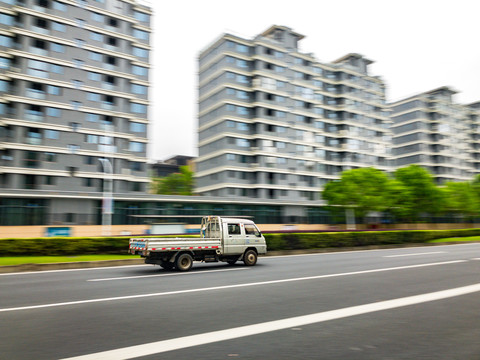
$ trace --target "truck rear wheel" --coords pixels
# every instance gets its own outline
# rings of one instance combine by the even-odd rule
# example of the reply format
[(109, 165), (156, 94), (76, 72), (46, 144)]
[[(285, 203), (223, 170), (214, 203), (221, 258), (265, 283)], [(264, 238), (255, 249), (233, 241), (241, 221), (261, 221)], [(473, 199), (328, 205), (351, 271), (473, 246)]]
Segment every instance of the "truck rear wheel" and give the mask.
[(175, 262), (175, 266), (178, 271), (186, 271), (190, 270), (193, 264), (193, 259), (191, 255), (187, 253), (183, 253), (178, 256)]
[(253, 250), (248, 250), (244, 253), (243, 260), (244, 264), (247, 266), (253, 266), (256, 264), (257, 260), (257, 253)]

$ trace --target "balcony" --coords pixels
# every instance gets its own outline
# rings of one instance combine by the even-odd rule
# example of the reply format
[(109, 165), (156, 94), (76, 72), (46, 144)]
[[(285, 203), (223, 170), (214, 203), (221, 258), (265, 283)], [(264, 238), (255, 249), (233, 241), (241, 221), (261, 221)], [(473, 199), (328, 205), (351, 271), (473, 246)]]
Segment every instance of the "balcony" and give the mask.
[(40, 112), (31, 112), (27, 111), (24, 116), (26, 120), (37, 122), (43, 122), (45, 119), (44, 114)]
[(43, 91), (32, 89), (27, 89), (25, 93), (26, 97), (27, 97), (35, 99), (40, 99), (42, 100), (46, 99), (46, 93)]
[(114, 103), (106, 102), (102, 102), (101, 104), (101, 108), (105, 110), (114, 110), (115, 105)]
[(44, 56), (48, 56), (48, 51), (46, 49), (42, 49), (37, 47), (30, 47), (30, 52), (33, 54)]
[(26, 143), (32, 145), (41, 145), (42, 143), (42, 138), (34, 137), (27, 137), (25, 140)]

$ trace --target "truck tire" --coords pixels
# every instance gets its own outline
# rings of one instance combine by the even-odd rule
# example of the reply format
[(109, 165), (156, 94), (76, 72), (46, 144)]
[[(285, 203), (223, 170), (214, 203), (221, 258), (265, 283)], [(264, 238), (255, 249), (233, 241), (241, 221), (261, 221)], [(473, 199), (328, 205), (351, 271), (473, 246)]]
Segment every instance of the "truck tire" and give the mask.
[(191, 268), (193, 264), (193, 259), (191, 255), (187, 253), (183, 253), (178, 256), (175, 262), (175, 268), (179, 271), (189, 271)]
[(243, 257), (243, 261), (246, 266), (253, 266), (256, 264), (257, 260), (257, 253), (253, 250), (250, 249), (245, 252)]

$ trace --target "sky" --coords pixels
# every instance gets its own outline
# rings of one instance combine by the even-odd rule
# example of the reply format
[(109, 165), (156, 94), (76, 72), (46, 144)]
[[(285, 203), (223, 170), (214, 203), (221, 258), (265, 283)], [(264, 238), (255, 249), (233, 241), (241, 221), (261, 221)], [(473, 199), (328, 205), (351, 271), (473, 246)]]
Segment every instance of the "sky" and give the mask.
[(300, 51), (313, 54), (321, 62), (331, 62), (349, 53), (360, 53), (374, 62), (370, 67), (370, 74), (382, 77), (387, 86), (387, 101), (394, 101), (442, 86), (449, 86), (459, 92), (454, 98), (456, 102), (468, 104), (480, 100), (480, 49), (478, 37), (480, 33), (480, 1), (476, 0), (292, 0), (246, 0), (238, 1), (216, 0), (150, 0), (154, 14), (152, 20), (152, 53), (151, 60), (150, 119), (148, 156), (151, 161), (163, 160), (176, 155), (197, 156), (197, 79), (198, 69), (197, 62), (199, 53), (224, 33), (230, 33), (244, 38), (251, 39), (273, 25), (284, 25), (305, 36), (299, 43)]

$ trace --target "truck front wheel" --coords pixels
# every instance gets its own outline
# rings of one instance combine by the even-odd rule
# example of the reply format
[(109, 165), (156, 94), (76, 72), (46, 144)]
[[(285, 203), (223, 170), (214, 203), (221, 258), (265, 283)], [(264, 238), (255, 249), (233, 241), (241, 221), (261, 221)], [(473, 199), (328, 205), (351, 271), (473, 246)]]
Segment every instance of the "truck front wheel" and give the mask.
[(190, 270), (193, 264), (193, 259), (191, 255), (187, 253), (183, 253), (178, 256), (175, 262), (175, 266), (178, 271), (186, 271)]
[(256, 264), (257, 260), (257, 253), (253, 250), (248, 250), (244, 253), (243, 260), (244, 264), (247, 266), (253, 266)]

